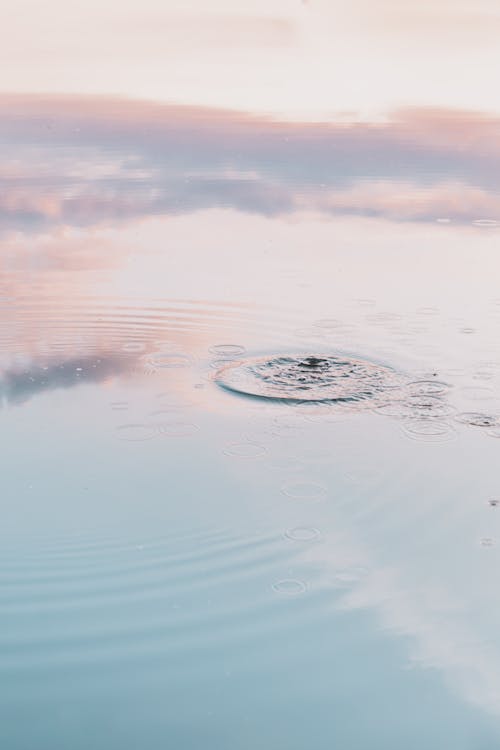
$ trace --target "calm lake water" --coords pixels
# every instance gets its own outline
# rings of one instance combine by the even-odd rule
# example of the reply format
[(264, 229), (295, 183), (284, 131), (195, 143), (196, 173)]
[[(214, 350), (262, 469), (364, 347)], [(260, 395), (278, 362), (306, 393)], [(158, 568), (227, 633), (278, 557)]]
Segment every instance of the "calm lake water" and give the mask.
[(0, 739), (4, 750), (135, 750), (140, 747), (191, 750), (418, 749), (491, 750), (500, 744), (500, 606), (497, 598), (500, 543), (500, 116), (467, 110), (406, 107), (373, 122), (351, 116), (307, 122), (221, 109), (149, 103), (110, 97), (7, 94), (0, 97), (0, 375), (2, 466), (0, 549)]

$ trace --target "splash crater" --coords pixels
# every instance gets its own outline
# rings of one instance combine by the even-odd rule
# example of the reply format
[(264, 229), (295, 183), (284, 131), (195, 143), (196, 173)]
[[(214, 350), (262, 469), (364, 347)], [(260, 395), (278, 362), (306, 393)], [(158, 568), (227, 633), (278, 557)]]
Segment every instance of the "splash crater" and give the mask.
[(296, 402), (311, 401), (322, 401), (334, 403), (369, 407), (383, 396), (387, 397), (387, 391), (404, 385), (405, 380), (404, 376), (387, 366), (368, 360), (337, 353), (335, 354), (290, 354), (251, 358), (236, 361), (220, 368), (215, 375), (215, 380), (221, 387), (250, 396)]

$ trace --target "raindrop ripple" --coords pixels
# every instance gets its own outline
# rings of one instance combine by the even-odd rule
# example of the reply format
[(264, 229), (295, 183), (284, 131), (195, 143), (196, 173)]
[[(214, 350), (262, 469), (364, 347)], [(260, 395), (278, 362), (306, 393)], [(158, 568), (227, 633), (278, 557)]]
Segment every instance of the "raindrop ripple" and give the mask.
[(395, 388), (404, 383), (404, 377), (390, 367), (366, 360), (338, 354), (319, 355), (307, 354), (305, 355), (279, 355), (241, 360), (223, 367), (216, 372), (215, 380), (220, 386), (243, 394), (265, 398), (294, 401), (326, 401), (342, 404), (353, 404), (370, 407), (389, 389)]

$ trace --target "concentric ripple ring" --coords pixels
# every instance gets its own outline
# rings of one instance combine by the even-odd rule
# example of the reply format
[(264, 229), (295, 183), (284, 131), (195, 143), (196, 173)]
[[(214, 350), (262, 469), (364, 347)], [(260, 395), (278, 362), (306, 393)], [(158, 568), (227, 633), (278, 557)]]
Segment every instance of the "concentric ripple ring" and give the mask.
[(338, 353), (323, 355), (310, 354), (300, 355), (278, 355), (240, 360), (222, 367), (215, 373), (215, 380), (220, 386), (239, 393), (264, 398), (295, 401), (323, 401), (370, 406), (389, 390), (402, 385), (405, 381), (403, 376), (391, 368), (368, 360), (352, 357)]

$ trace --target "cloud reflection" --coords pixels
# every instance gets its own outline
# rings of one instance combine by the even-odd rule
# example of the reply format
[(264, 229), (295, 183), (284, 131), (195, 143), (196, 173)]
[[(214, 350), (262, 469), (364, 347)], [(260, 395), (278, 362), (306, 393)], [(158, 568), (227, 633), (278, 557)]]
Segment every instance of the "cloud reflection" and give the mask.
[(0, 225), (4, 231), (45, 231), (56, 226), (85, 227), (112, 224), (153, 216), (173, 216), (211, 208), (226, 208), (268, 216), (313, 212), (326, 216), (341, 214), (379, 217), (394, 221), (434, 221), (444, 217), (461, 223), (500, 216), (500, 147), (497, 136), (500, 120), (480, 113), (427, 109), (408, 109), (395, 112), (383, 122), (338, 121), (327, 123), (284, 122), (228, 111), (83, 97), (42, 97), (18, 95), (0, 98), (0, 133), (2, 137), (0, 180)]
[(0, 397), (2, 402), (11, 405), (19, 405), (27, 401), (36, 395), (57, 389), (65, 389), (86, 383), (97, 383), (102, 382), (113, 376), (123, 375), (130, 370), (133, 363), (125, 357), (109, 353), (99, 355), (64, 358), (44, 365), (34, 362), (24, 368), (13, 368), (2, 372), (0, 379)]

